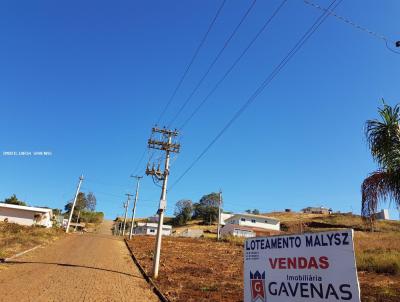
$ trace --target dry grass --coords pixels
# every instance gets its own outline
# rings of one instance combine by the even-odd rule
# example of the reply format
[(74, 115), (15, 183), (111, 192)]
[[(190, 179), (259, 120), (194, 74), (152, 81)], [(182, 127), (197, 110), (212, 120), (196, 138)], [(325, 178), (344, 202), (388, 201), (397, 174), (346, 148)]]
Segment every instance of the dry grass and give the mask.
[(313, 214), (291, 213), (271, 213), (266, 215), (274, 216), (280, 219), (283, 227), (289, 232), (296, 233), (301, 230), (305, 232), (311, 232), (344, 228), (351, 228), (355, 230), (355, 251), (358, 271), (372, 272), (380, 274), (400, 275), (400, 221), (376, 221), (375, 226), (375, 232), (365, 232), (368, 228), (360, 216), (349, 214), (337, 214), (327, 215)]
[(44, 244), (53, 241), (64, 234), (61, 229), (52, 228), (48, 229), (41, 227), (29, 226), (22, 226), (17, 224), (0, 222), (0, 258), (4, 258), (9, 257), (17, 253), (41, 244)]
[(363, 271), (388, 274), (391, 275), (400, 275), (400, 232), (392, 232), (386, 233), (376, 232), (372, 233), (356, 232), (355, 237), (355, 250), (358, 270)]

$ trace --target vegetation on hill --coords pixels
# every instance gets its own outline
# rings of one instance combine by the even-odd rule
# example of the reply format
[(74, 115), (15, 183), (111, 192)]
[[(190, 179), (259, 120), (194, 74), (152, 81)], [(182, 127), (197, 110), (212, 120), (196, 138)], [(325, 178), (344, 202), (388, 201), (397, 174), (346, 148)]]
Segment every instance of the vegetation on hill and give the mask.
[[(98, 224), (102, 222), (104, 218), (104, 212), (95, 212), (97, 200), (94, 193), (90, 192), (86, 195), (84, 192), (79, 192), (77, 198), (72, 219), (73, 222), (77, 221), (79, 215), (79, 222), (90, 223)], [(71, 201), (66, 204), (64, 208), (66, 212), (64, 213), (64, 217), (68, 218), (69, 217), (73, 202)]]
[(3, 201), (3, 203), (17, 205), (23, 206), (27, 206), (27, 204), (25, 202), (18, 199), (14, 193), (11, 197), (7, 198)]
[(24, 226), (12, 223), (6, 223), (0, 222), (0, 258), (5, 258), (38, 245), (48, 243), (64, 235), (63, 230), (58, 228), (45, 228), (37, 226)]
[(175, 213), (174, 211), (175, 218), (173, 222), (174, 225), (180, 226), (184, 225), (193, 219), (201, 219), (203, 223), (210, 225), (214, 223), (218, 220), (219, 197), (219, 193), (213, 192), (214, 193), (207, 194), (201, 197), (198, 203), (194, 203), (190, 200), (183, 199), (178, 201), (175, 206)]

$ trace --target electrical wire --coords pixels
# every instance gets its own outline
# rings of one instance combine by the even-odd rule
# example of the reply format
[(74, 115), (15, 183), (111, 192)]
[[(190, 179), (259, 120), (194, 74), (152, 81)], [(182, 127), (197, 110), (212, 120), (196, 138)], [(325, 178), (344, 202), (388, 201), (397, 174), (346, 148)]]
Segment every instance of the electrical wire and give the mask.
[(216, 21), (218, 18), (227, 0), (223, 0), (220, 5), (214, 17), (208, 27), (206, 32), (201, 40), (194, 53), (190, 61), (185, 70), (178, 83), (173, 92), (166, 105), (159, 116), (157, 120), (156, 125), (160, 122), (162, 118), (171, 104), (177, 93), (188, 73), (198, 54), (200, 50), (204, 44)]
[[(181, 175), (177, 179), (170, 188), (170, 190), (178, 184), (182, 179), (195, 165), (208, 151), (219, 139), (230, 127), (253, 102), (257, 97), (265, 88), (276, 76), (289, 61), (295, 55), (314, 33), (319, 27), (326, 19), (329, 15), (328, 11), (324, 11), (316, 20), (312, 25), (303, 35), (299, 40), (291, 49), (261, 84), (246, 101), (233, 116), (228, 122), (212, 140), (206, 147), (195, 159)], [(333, 0), (329, 6), (328, 9), (332, 7), (336, 8), (343, 0)]]
[(227, 77), (232, 71), (260, 36), (279, 12), (287, 1), (288, 0), (283, 0), (279, 6), (275, 10), (272, 15), (268, 18), (250, 42), (244, 49), (240, 55), (236, 59), (218, 82), (214, 86), (206, 96), (192, 112), (189, 116), (184, 122), (178, 129), (181, 130), (186, 127), (186, 126), (201, 108), (213, 94)]
[(143, 160), (145, 157), (147, 150), (147, 145), (146, 145), (144, 150), (140, 158), (138, 163), (135, 168), (134, 171), (133, 175), (137, 175), (140, 170), (141, 162), (142, 164)]
[(390, 39), (386, 36), (375, 31), (373, 31), (363, 26), (358, 24), (351, 20), (336, 13), (331, 10), (325, 8), (318, 4), (312, 2), (308, 0), (303, 0), (305, 4), (306, 4), (322, 11), (328, 12), (329, 14), (333, 16), (337, 19), (351, 26), (356, 29), (364, 32), (374, 37), (384, 41), (387, 48), (389, 50), (397, 54), (400, 54), (400, 52), (398, 52), (394, 50), (389, 47), (389, 43), (396, 45), (396, 42)]
[(257, 1), (258, 0), (253, 0), (249, 7), (244, 14), (241, 19), (232, 32), (222, 47), (219, 51), (217, 55), (209, 66), (192, 91), (178, 110), (169, 123), (167, 127), (170, 128), (177, 118), (182, 112), (192, 98), (206, 78), (211, 71), (214, 66), (222, 55), (241, 26), (250, 13)]

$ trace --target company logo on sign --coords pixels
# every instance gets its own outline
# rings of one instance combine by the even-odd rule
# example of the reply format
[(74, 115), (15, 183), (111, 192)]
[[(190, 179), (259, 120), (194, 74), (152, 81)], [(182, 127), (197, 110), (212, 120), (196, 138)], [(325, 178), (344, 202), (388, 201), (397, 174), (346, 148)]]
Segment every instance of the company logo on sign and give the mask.
[(257, 302), (261, 301), (262, 302), (266, 302), (265, 291), (265, 271), (261, 274), (258, 270), (254, 273), (250, 272), (251, 290), (251, 294), (252, 302)]

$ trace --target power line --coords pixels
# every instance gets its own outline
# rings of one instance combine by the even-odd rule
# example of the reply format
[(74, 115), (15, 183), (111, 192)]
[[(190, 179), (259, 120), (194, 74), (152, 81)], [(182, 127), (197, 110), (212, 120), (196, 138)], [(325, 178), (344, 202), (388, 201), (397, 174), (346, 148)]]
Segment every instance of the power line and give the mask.
[(146, 154), (147, 148), (146, 146), (145, 148), (138, 162), (138, 163), (135, 168), (133, 174), (138, 174), (138, 172), (140, 168), (140, 166), (144, 159)]
[(391, 51), (395, 53), (400, 54), (400, 52), (398, 52), (394, 50), (389, 47), (389, 43), (390, 43), (397, 47), (396, 45), (397, 45), (396, 41), (390, 39), (386, 36), (375, 31), (369, 29), (359, 24), (358, 24), (351, 20), (336, 13), (331, 10), (325, 8), (320, 5), (307, 0), (304, 0), (305, 5), (306, 4), (322, 11), (328, 12), (329, 14), (333, 16), (337, 19), (347, 24), (356, 29), (364, 32), (374, 37), (384, 41), (387, 48)]
[(167, 128), (171, 128), (170, 127), (181, 113), (197, 91), (214, 66), (217, 62), (231, 41), (245, 20), (253, 8), (256, 3), (257, 0), (253, 0), (249, 7), (226, 41), (206, 71), (203, 75), (198, 82), (195, 87), (186, 99), (172, 119), (168, 124)]
[(156, 125), (159, 124), (160, 121), (166, 112), (174, 98), (177, 92), (181, 86), (189, 71), (199, 52), (206, 40), (221, 12), (227, 0), (223, 0), (218, 9), (214, 17), (209, 25), (207, 30), (200, 42), (184, 72), (179, 81), (173, 92), (166, 105), (159, 116), (157, 120)]
[[(324, 11), (293, 47), (291, 49), (261, 84), (240, 108), (228, 122), (220, 131), (214, 138), (206, 147), (195, 159), (189, 166), (178, 178), (172, 185), (170, 188), (171, 190), (194, 166), (205, 154), (230, 127), (248, 107), (265, 88), (276, 76), (286, 65), (290, 60), (301, 48), (319, 27), (326, 19), (329, 15), (328, 11)], [(332, 7), (336, 8), (343, 0), (333, 0), (329, 6), (328, 9)]]
[(287, 1), (288, 0), (283, 0), (281, 3), (263, 25), (250, 42), (229, 68), (218, 82), (214, 86), (203, 100), (199, 104), (179, 128), (181, 131), (185, 127), (212, 95), (232, 71), (256, 41), (259, 37), (265, 30), (270, 23), (275, 17), (279, 12)]

